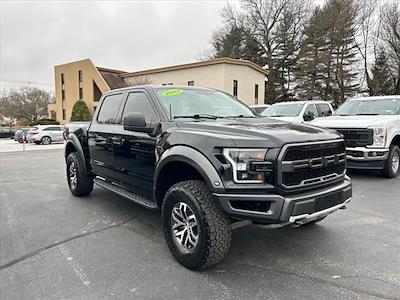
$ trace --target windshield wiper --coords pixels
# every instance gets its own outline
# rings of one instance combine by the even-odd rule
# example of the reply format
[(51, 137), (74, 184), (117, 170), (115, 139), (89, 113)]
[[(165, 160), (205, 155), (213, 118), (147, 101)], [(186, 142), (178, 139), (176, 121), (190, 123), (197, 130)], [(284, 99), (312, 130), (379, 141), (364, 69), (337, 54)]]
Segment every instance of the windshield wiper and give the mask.
[(365, 116), (374, 115), (380, 115), (376, 113), (359, 113), (355, 115), (367, 115)]
[(256, 118), (256, 116), (252, 115), (247, 115), (239, 114), (241, 115), (226, 116), (222, 117), (225, 118)]
[(219, 118), (221, 117), (213, 115), (207, 114), (196, 114), (192, 115), (180, 115), (172, 117), (175, 119), (182, 118), (200, 119), (204, 118), (205, 119), (214, 119), (214, 120)]

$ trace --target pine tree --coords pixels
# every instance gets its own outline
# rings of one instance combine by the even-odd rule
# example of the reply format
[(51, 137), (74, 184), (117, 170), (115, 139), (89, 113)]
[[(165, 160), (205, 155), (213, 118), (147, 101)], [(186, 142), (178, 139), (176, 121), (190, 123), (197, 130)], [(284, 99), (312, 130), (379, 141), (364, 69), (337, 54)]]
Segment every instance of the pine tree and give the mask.
[(218, 31), (214, 32), (211, 43), (213, 48), (214, 55), (213, 56), (214, 58), (227, 57), (238, 59), (243, 59), (251, 61), (261, 66), (265, 65), (265, 61), (262, 56), (263, 56), (262, 49), (254, 38), (249, 34), (248, 34), (244, 28), (233, 24), (226, 28), (222, 28)]
[(390, 73), (390, 69), (388, 63), (388, 57), (386, 52), (382, 47), (378, 51), (374, 64), (371, 69), (372, 76), (371, 81), (371, 95), (387, 95), (391, 94), (394, 87), (394, 83), (388, 75)]
[(87, 105), (84, 101), (80, 100), (78, 100), (74, 105), (73, 107), (71, 116), (70, 121), (90, 121), (91, 119), (91, 115), (89, 109)]
[(354, 66), (357, 61), (357, 46), (355, 40), (355, 6), (352, 0), (328, 0), (321, 9), (316, 8), (308, 26), (305, 31), (305, 37), (302, 47), (297, 65), (298, 72), (297, 77), (298, 82), (296, 89), (301, 97), (306, 98), (317, 98), (325, 100), (332, 100), (338, 105), (344, 102), (347, 97), (353, 95), (357, 90), (358, 86), (356, 82), (357, 72), (354, 71)]

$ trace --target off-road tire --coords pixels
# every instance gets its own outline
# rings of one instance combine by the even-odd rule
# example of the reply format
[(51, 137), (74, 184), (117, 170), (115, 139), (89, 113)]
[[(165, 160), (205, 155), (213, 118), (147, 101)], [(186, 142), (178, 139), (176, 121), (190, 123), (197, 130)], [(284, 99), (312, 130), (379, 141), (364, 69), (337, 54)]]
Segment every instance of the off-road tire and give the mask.
[[(231, 234), (230, 219), (219, 209), (206, 184), (201, 181), (192, 180), (177, 183), (170, 187), (165, 195), (162, 207), (162, 217), (165, 237), (169, 248), (171, 252), (177, 261), (186, 267), (193, 270), (199, 270), (204, 269), (216, 264), (226, 256), (229, 250), (231, 241)], [(191, 253), (184, 253), (176, 246), (172, 234), (171, 213), (174, 205), (179, 202), (183, 202), (189, 206), (194, 214), (200, 227), (200, 231), (197, 244)]]
[[(68, 155), (67, 160), (66, 172), (68, 185), (72, 194), (78, 197), (88, 196), (92, 192), (93, 188), (93, 177), (89, 174), (85, 173), (84, 169), (80, 160), (77, 152), (73, 152)], [(70, 175), (70, 167), (73, 162), (76, 167), (76, 185), (71, 184)]]
[(387, 160), (385, 162), (384, 168), (382, 171), (382, 176), (386, 177), (387, 178), (392, 178), (396, 177), (399, 173), (400, 171), (400, 167), (397, 168), (397, 172), (394, 172), (392, 168), (392, 161), (395, 154), (397, 154), (399, 158), (400, 156), (400, 150), (399, 146), (395, 145), (391, 145), (389, 151)]

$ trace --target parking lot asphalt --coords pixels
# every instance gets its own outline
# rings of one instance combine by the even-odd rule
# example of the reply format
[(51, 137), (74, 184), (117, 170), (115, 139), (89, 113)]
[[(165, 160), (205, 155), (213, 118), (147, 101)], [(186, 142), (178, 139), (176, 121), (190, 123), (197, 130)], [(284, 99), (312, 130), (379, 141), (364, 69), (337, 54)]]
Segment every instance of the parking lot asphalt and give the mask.
[(5, 299), (371, 299), (400, 299), (400, 178), (385, 179), (372, 172), (359, 172), (350, 174), (353, 180), (354, 197), (347, 209), (338, 211), (317, 225), (297, 228), (269, 229), (253, 225), (240, 228), (233, 232), (232, 247), (226, 259), (217, 266), (202, 272), (189, 271), (177, 263), (170, 254), (163, 237), (159, 211), (149, 211), (97, 186), (88, 198), (75, 198), (70, 194), (66, 182), (62, 149), (54, 150), (0, 153), (1, 190), (0, 199), (0, 298)]

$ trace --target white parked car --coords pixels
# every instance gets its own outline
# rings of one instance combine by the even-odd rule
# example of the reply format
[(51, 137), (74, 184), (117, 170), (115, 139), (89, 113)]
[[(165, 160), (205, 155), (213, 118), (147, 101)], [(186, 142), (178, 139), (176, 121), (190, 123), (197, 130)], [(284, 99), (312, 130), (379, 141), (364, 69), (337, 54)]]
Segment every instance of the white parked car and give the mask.
[(276, 103), (271, 106), (261, 113), (261, 115), (272, 118), (294, 123), (302, 123), (310, 121), (316, 118), (324, 117), (329, 116), (333, 114), (333, 109), (330, 103), (326, 101), (300, 101), (286, 102)]
[(47, 145), (52, 143), (55, 142), (63, 142), (64, 138), (63, 137), (64, 127), (60, 125), (36, 125), (29, 130), (26, 138), (28, 142), (33, 142), (37, 144), (43, 144)]
[(380, 169), (385, 177), (395, 177), (399, 174), (400, 146), (400, 95), (394, 96), (384, 96), (368, 97), (353, 99), (347, 101), (339, 107), (334, 116), (316, 120), (311, 123), (314, 125), (335, 129), (343, 135), (346, 143), (347, 163), (347, 168), (364, 169)]

